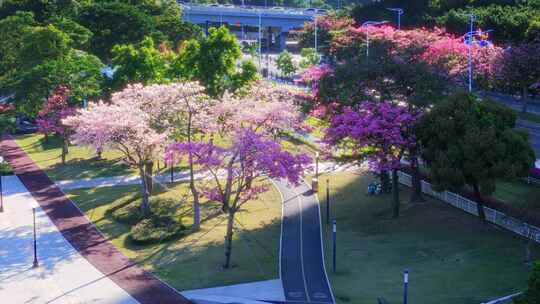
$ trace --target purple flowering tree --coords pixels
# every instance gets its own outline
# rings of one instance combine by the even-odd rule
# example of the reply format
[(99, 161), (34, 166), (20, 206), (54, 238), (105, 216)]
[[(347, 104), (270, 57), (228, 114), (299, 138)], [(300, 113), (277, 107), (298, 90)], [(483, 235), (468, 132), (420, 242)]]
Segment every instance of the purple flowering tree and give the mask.
[(202, 194), (209, 200), (221, 203), (223, 211), (227, 214), (227, 227), (225, 239), (225, 258), (224, 268), (230, 268), (234, 224), (236, 212), (246, 203), (256, 198), (262, 193), (268, 190), (266, 186), (257, 184), (256, 180), (262, 176), (266, 176), (270, 178), (283, 178), (294, 184), (298, 183), (306, 167), (311, 161), (307, 155), (293, 155), (289, 152), (283, 151), (279, 143), (249, 129), (236, 131), (232, 145), (226, 148), (216, 146), (211, 142), (193, 142), (172, 144), (168, 148), (167, 156), (176, 155), (185, 157), (192, 156), (194, 163), (204, 171), (209, 173), (213, 181), (209, 186), (202, 189)]
[(363, 102), (356, 111), (348, 108), (341, 114), (334, 116), (329, 127), (326, 131), (325, 142), (330, 145), (338, 145), (351, 150), (358, 159), (367, 159), (371, 169), (381, 172), (382, 181), (387, 172), (391, 171), (393, 185), (392, 189), (393, 195), (392, 209), (394, 218), (399, 217), (399, 198), (398, 177), (397, 173), (401, 165), (401, 159), (406, 151), (416, 146), (416, 137), (411, 133), (420, 116), (411, 112), (407, 106), (394, 104), (389, 102), (376, 103), (372, 102)]

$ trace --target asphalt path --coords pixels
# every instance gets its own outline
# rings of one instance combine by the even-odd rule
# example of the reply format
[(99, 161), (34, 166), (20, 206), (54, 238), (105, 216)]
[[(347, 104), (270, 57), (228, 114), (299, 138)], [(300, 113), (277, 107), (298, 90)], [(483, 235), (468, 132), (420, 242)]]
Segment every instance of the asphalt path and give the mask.
[(280, 255), (280, 275), (283, 284), (285, 296), (287, 303), (335, 303), (325, 268), (322, 243), (320, 212), (318, 199), (305, 182), (297, 186), (289, 185), (285, 180), (274, 181), (282, 196), (283, 204), (283, 213)]

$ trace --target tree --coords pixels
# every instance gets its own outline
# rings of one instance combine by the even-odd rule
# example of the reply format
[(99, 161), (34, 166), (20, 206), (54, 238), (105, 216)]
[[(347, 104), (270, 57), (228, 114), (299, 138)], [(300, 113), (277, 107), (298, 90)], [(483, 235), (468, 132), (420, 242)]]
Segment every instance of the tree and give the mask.
[(206, 87), (207, 92), (211, 97), (221, 96), (226, 91), (236, 91), (256, 79), (256, 69), (254, 65), (251, 61), (244, 61), (241, 65), (240, 71), (236, 66), (237, 62), (241, 57), (242, 53), (238, 42), (235, 36), (225, 27), (217, 28), (210, 28), (208, 36), (203, 38), (199, 41), (194, 39), (187, 41), (180, 51), (179, 55), (173, 63), (173, 75), (182, 79), (196, 80)]
[(154, 19), (136, 6), (123, 2), (95, 1), (90, 5), (83, 7), (76, 20), (80, 24), (85, 27), (92, 30), (94, 34), (90, 42), (91, 48), (91, 52), (96, 55), (102, 60), (107, 61), (111, 58), (111, 51), (114, 45), (121, 44), (138, 43), (147, 35), (151, 35), (155, 30), (155, 24)]
[(152, 192), (153, 184), (153, 166), (156, 159), (163, 155), (167, 139), (172, 135), (174, 128), (174, 122), (176, 115), (184, 106), (184, 99), (189, 98), (198, 93), (197, 85), (192, 83), (177, 83), (168, 85), (157, 85), (143, 86), (139, 84), (129, 85), (122, 91), (113, 94), (110, 103), (91, 103), (88, 109), (79, 110), (78, 115), (67, 118), (63, 122), (74, 129), (73, 141), (78, 144), (93, 146), (97, 150), (107, 147), (120, 151), (129, 165), (138, 169), (141, 182), (141, 213), (145, 216), (149, 216), (149, 197)]
[(305, 155), (293, 155), (288, 152), (283, 151), (280, 144), (250, 130), (242, 130), (235, 134), (232, 146), (228, 148), (217, 147), (213, 143), (199, 142), (184, 144), (176, 144), (170, 148), (182, 153), (191, 153), (196, 156), (196, 164), (201, 166), (203, 170), (210, 172), (214, 181), (214, 185), (206, 189), (203, 193), (208, 199), (222, 204), (224, 210), (227, 214), (227, 227), (225, 239), (225, 259), (224, 268), (230, 268), (234, 223), (236, 213), (248, 202), (258, 197), (258, 195), (268, 190), (267, 187), (256, 184), (257, 179), (263, 175), (272, 178), (283, 178), (292, 183), (298, 183), (304, 170), (311, 160)]
[(534, 262), (529, 276), (527, 290), (514, 301), (514, 303), (519, 304), (535, 304), (540, 302), (540, 262)]
[(129, 83), (141, 83), (145, 84), (162, 83), (166, 78), (167, 69), (165, 55), (155, 48), (154, 42), (151, 37), (145, 37), (142, 42), (135, 44), (131, 44), (115, 45), (112, 50), (112, 63), (115, 70), (113, 81), (113, 88), (122, 88)]
[(289, 77), (293, 75), (296, 72), (297, 68), (294, 63), (291, 54), (285, 50), (281, 53), (279, 55), (276, 61), (277, 67), (285, 77)]
[(62, 164), (65, 164), (66, 155), (68, 154), (68, 142), (71, 131), (71, 127), (62, 122), (63, 119), (75, 114), (76, 110), (68, 104), (70, 92), (69, 88), (65, 86), (59, 86), (46, 101), (43, 106), (42, 110), (38, 113), (38, 117), (36, 121), (39, 131), (44, 134), (47, 140), (49, 134), (55, 134), (61, 137), (62, 142), (61, 159)]
[(381, 177), (385, 177), (388, 171), (392, 171), (393, 190), (393, 199), (392, 206), (394, 219), (399, 216), (399, 185), (397, 172), (401, 166), (401, 160), (405, 151), (416, 145), (416, 139), (412, 131), (420, 116), (409, 111), (408, 107), (385, 102), (379, 103), (365, 102), (360, 105), (357, 111), (347, 109), (341, 114), (334, 116), (329, 127), (325, 133), (325, 142), (332, 146), (339, 145), (352, 149), (353, 154), (361, 159), (367, 158), (372, 169), (381, 172)]
[(313, 48), (304, 48), (301, 50), (301, 54), (302, 58), (300, 62), (300, 67), (305, 69), (318, 64), (320, 63), (320, 57), (316, 50)]
[(522, 97), (523, 103), (522, 111), (526, 113), (527, 109), (528, 92), (534, 85), (540, 81), (540, 59), (538, 55), (540, 51), (540, 40), (533, 42), (520, 44), (520, 45), (506, 49), (502, 55), (498, 58), (494, 65), (495, 72), (499, 87), (511, 92), (520, 92)]
[[(4, 19), (0, 20), (0, 38), (3, 42), (0, 46), (0, 75), (4, 75), (9, 72), (15, 71), (20, 63), (19, 52), (23, 45), (23, 40), (22, 38), (28, 30), (33, 27), (36, 23), (32, 14), (28, 12), (17, 12), (15, 15), (7, 17)], [(7, 76), (0, 76), (0, 77), (4, 78)]]
[(472, 187), (477, 202), (479, 218), (485, 220), (482, 195), (490, 195), (495, 191), (497, 180), (506, 178), (510, 179), (522, 176), (526, 176), (535, 159), (526, 133), (514, 129), (516, 117), (511, 111), (489, 101), (481, 102), (477, 101), (474, 96), (463, 93), (456, 93), (437, 105), (425, 115), (416, 133), (422, 145), (422, 157), (428, 165), (431, 179), (436, 191), (459, 189), (466, 185)]
[(4, 91), (14, 95), (14, 101), (17, 106), (18, 111), (26, 114), (31, 117), (35, 117), (44, 101), (51, 93), (54, 89), (60, 85), (65, 85), (69, 87), (71, 91), (71, 97), (70, 99), (73, 104), (81, 104), (83, 100), (99, 96), (102, 90), (101, 85), (103, 81), (103, 76), (101, 72), (102, 64), (98, 58), (85, 52), (72, 49), (65, 55), (51, 60), (46, 60), (34, 66), (22, 69), (16, 73), (10, 75), (11, 77), (2, 80), (1, 84), (3, 87)]

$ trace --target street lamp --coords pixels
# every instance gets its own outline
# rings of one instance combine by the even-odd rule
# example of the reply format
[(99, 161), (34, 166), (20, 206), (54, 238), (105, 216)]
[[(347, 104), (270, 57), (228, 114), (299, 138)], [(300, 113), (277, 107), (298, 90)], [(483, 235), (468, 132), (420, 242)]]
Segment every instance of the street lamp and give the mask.
[(363, 27), (367, 27), (366, 30), (366, 59), (370, 58), (369, 57), (369, 28), (370, 26), (374, 26), (381, 25), (387, 23), (387, 21), (366, 21), (360, 26)]
[(401, 8), (387, 8), (388, 10), (393, 11), (397, 13), (397, 20), (398, 30), (402, 29), (401, 28), (401, 15), (405, 14), (404, 13), (404, 10)]
[(469, 79), (468, 88), (470, 94), (472, 91), (472, 40), (473, 36), (472, 36), (474, 24), (475, 16), (474, 14), (467, 14), (470, 18), (470, 29), (469, 33), (471, 33), (471, 36), (469, 36), (470, 42), (468, 46), (468, 77)]
[(487, 39), (487, 33), (492, 32), (492, 30), (483, 31), (481, 30), (474, 31), (474, 21), (476, 17), (474, 14), (467, 14), (470, 18), (470, 26), (469, 31), (464, 36), (464, 43), (468, 45), (468, 90), (470, 94), (472, 92), (473, 78), (473, 67), (472, 48), (476, 37), (480, 37), (480, 41), (479, 46), (481, 47), (489, 45), (491, 43)]
[[(3, 190), (2, 179), (3, 175), (4, 174), (0, 173), (0, 212), (4, 212), (3, 203)], [(0, 164), (1, 166), (4, 162), (4, 160), (2, 156), (0, 156)]]
[(318, 52), (318, 33), (317, 20), (317, 16), (316, 12), (313, 16), (314, 20), (314, 48), (316, 52), (317, 54)]

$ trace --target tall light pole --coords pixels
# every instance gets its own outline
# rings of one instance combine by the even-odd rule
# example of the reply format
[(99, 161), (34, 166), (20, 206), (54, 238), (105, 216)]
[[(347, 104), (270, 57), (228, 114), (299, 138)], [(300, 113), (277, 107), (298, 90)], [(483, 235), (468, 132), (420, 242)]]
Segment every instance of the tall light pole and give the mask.
[(387, 8), (388, 10), (393, 11), (397, 13), (397, 22), (398, 30), (402, 29), (401, 28), (401, 15), (405, 14), (404, 13), (404, 10), (401, 8)]
[(262, 13), (263, 12), (259, 11), (259, 19), (258, 36), (258, 40), (259, 58), (259, 67), (262, 71), (261, 61), (262, 47), (262, 40), (261, 36), (262, 26)]
[(314, 48), (316, 52), (317, 54), (318, 52), (318, 35), (317, 18), (317, 14), (314, 14), (314, 44)]
[[(2, 179), (3, 175), (4, 174), (0, 173), (0, 212), (4, 212), (3, 203), (3, 190)], [(4, 161), (3, 157), (1, 155), (0, 157), (0, 165), (2, 165)]]
[(381, 25), (387, 23), (387, 21), (366, 21), (360, 26), (362, 27), (366, 27), (366, 60), (370, 59), (369, 58), (369, 27), (372, 26)]
[(473, 30), (474, 25), (475, 15), (473, 14), (467, 14), (470, 18), (470, 25), (468, 49), (468, 90), (470, 94), (472, 91), (472, 72), (473, 74), (472, 68), (473, 70), (472, 63), (472, 51), (473, 37), (474, 28)]

